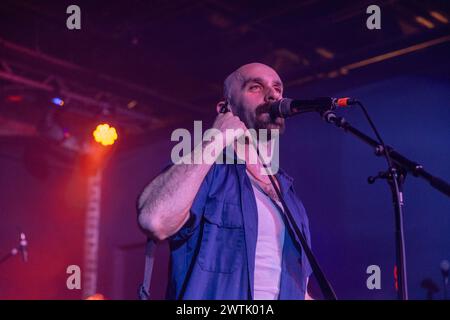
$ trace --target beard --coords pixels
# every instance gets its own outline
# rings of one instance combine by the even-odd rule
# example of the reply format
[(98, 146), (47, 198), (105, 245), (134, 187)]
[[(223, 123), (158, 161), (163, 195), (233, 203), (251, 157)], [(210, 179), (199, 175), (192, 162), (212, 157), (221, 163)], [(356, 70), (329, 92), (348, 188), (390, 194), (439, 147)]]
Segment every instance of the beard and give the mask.
[(258, 106), (255, 110), (254, 119), (254, 128), (258, 133), (260, 129), (267, 129), (267, 135), (269, 141), (271, 138), (271, 130), (278, 130), (279, 135), (280, 134), (284, 133), (285, 127), (285, 119), (280, 117), (274, 117), (276, 118), (271, 117), (270, 112), (270, 104), (266, 104), (262, 104)]
[(259, 130), (262, 129), (266, 131), (267, 135), (267, 140), (270, 140), (272, 137), (271, 130), (278, 130), (278, 135), (284, 133), (285, 127), (285, 119), (280, 117), (272, 118), (270, 114), (270, 103), (263, 103), (256, 107), (253, 111), (248, 111), (251, 109), (242, 107), (235, 110), (236, 114), (244, 123), (248, 129), (254, 129), (259, 136)]

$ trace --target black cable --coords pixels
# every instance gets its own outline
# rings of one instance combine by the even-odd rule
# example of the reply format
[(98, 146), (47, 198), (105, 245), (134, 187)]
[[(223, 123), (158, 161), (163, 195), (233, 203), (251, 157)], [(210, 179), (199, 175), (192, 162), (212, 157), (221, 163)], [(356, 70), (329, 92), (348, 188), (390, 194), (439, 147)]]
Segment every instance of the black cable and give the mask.
[[(309, 246), (307, 241), (302, 231), (301, 231), (293, 218), (293, 216), (284, 199), (280, 189), (276, 185), (275, 179), (272, 173), (268, 168), (261, 155), (258, 147), (257, 142), (251, 139), (252, 144), (257, 152), (258, 157), (266, 171), (273, 187), (276, 192), (284, 210), (283, 214), (286, 219), (288, 223), (286, 227), (290, 227), (293, 229), (292, 231), (297, 237), (311, 266), (311, 267), (316, 278), (323, 295), (326, 300), (337, 300), (337, 297), (331, 285), (327, 279), (318, 262)], [(307, 292), (307, 288), (305, 288), (305, 292)]]
[[(395, 215), (396, 229), (396, 236), (398, 237), (396, 246), (397, 254), (397, 264), (401, 264), (400, 276), (398, 276), (399, 272), (399, 265), (397, 265), (397, 279), (401, 279), (402, 292), (398, 291), (398, 295), (399, 299), (408, 299), (406, 271), (406, 263), (404, 243), (404, 237), (403, 218), (401, 209), (403, 205), (403, 202), (400, 188), (398, 180), (397, 181), (398, 174), (402, 175), (402, 172), (398, 173), (396, 168), (393, 165), (390, 155), (390, 151), (385, 144), (363, 104), (357, 100), (356, 103), (362, 110), (365, 116), (383, 149), (382, 152), (388, 164), (388, 179), (392, 182), (393, 188), (394, 205), (399, 213)], [(400, 284), (397, 288), (400, 289)]]
[(378, 140), (378, 141), (383, 148), (383, 154), (384, 154), (388, 164), (389, 168), (392, 168), (392, 161), (389, 154), (389, 150), (386, 147), (382, 138), (368, 113), (366, 109), (362, 103), (358, 101), (356, 101), (356, 103), (362, 110), (366, 118), (370, 125)]

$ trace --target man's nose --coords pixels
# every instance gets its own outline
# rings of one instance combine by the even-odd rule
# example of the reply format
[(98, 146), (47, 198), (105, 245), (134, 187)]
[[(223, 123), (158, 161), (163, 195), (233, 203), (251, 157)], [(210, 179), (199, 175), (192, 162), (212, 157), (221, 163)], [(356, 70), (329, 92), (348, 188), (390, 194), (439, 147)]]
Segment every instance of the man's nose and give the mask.
[(271, 102), (279, 100), (281, 97), (280, 93), (276, 90), (273, 88), (269, 88), (266, 90), (265, 101), (267, 102)]

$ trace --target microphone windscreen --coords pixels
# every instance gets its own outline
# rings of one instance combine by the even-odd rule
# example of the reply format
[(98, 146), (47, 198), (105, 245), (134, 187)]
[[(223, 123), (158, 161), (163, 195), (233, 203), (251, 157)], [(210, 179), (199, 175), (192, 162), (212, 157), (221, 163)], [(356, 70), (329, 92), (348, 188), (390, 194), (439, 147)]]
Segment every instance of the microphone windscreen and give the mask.
[(450, 265), (449, 261), (445, 260), (444, 260), (440, 263), (440, 267), (442, 272), (443, 273), (448, 275), (450, 267)]

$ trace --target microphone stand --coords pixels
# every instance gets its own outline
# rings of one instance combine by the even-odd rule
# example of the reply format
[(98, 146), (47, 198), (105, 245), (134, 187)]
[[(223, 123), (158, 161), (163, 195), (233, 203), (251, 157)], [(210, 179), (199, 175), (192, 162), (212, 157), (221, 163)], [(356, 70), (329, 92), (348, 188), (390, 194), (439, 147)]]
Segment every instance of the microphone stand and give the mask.
[(335, 112), (329, 111), (319, 112), (325, 121), (338, 127), (352, 134), (370, 146), (375, 147), (375, 155), (382, 156), (388, 153), (392, 161), (392, 166), (385, 172), (381, 172), (375, 177), (369, 177), (368, 181), (371, 185), (378, 178), (387, 180), (391, 190), (395, 214), (396, 263), (397, 293), (399, 300), (408, 300), (407, 277), (404, 234), (402, 206), (404, 206), (402, 188), (407, 172), (411, 172), (414, 176), (423, 178), (429, 182), (435, 189), (450, 197), (450, 185), (442, 179), (432, 175), (425, 170), (422, 165), (412, 161), (402, 155), (389, 146), (385, 148), (373, 139), (350, 125), (344, 118), (336, 116)]
[(447, 260), (443, 260), (440, 265), (441, 272), (442, 276), (443, 284), (443, 292), (444, 300), (447, 300), (447, 288), (449, 280), (449, 263)]
[(447, 278), (445, 277), (444, 276), (443, 283), (443, 294), (444, 300), (447, 300), (447, 296), (448, 296), (447, 292), (448, 276)]
[(0, 258), (0, 264), (6, 261), (10, 258), (18, 254), (21, 249), (20, 246), (19, 246), (11, 249), (9, 253), (6, 254)]
[(10, 252), (4, 255), (0, 258), (0, 264), (1, 264), (6, 261), (10, 258), (16, 255), (17, 255), (21, 250), (24, 255), (24, 262), (27, 262), (26, 254), (24, 251), (27, 244), (24, 233), (21, 233), (20, 238), (20, 242), (18, 246), (11, 249)]
[(16, 247), (12, 249), (11, 250), (11, 251), (0, 258), (0, 264), (6, 261), (10, 258), (16, 255), (19, 251)]

